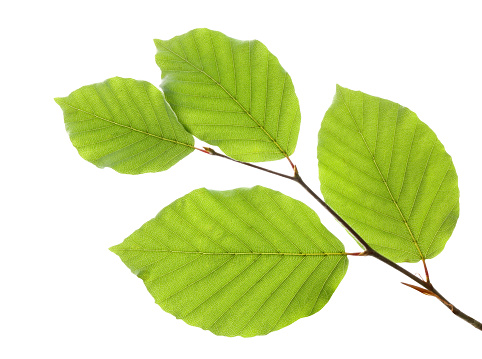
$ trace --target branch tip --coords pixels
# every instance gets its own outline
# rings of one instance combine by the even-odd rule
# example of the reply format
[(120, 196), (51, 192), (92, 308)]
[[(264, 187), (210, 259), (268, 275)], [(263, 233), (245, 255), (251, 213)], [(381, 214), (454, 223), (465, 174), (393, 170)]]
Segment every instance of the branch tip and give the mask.
[(206, 147), (202, 147), (204, 148), (204, 152), (209, 154), (211, 155), (215, 155), (216, 153), (212, 148)]
[(197, 147), (193, 147), (194, 149), (199, 151), (203, 153), (210, 154), (206, 149), (202, 149)]

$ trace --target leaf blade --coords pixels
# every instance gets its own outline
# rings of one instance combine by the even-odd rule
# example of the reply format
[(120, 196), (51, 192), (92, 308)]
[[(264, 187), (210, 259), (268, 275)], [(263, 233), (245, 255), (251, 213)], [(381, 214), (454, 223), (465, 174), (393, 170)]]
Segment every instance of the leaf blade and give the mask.
[(451, 159), (433, 131), (411, 111), (393, 102), (337, 86), (337, 91), (332, 105), (325, 115), (319, 134), (318, 155), (321, 189), (326, 200), (366, 241), (382, 254), (397, 262), (416, 262), (422, 259), (432, 258), (442, 251), (455, 226), (459, 211), (457, 176)]
[(158, 50), (156, 61), (162, 72), (163, 81), (161, 85), (169, 102), (173, 107), (186, 128), (197, 137), (213, 145), (219, 146), (228, 156), (242, 161), (253, 162), (277, 160), (291, 155), (294, 151), (299, 130), (300, 120), (299, 105), (290, 76), (284, 70), (275, 56), (271, 54), (263, 44), (258, 41), (241, 41), (230, 38), (219, 32), (206, 29), (196, 29), (167, 41), (154, 40)]
[(342, 244), (323, 227), (315, 213), (303, 204), (272, 190), (258, 186), (251, 189), (239, 189), (221, 192), (202, 189), (196, 190), (174, 202), (120, 244), (111, 248), (135, 274), (141, 278), (156, 301), (163, 309), (190, 324), (209, 330), (218, 335), (235, 336), (247, 336), (262, 335), (282, 328), (300, 318), (315, 313), (326, 304), (346, 272), (348, 262)]
[(101, 168), (110, 167), (121, 173), (136, 174), (166, 170), (193, 151), (194, 139), (177, 120), (176, 116), (165, 100), (161, 92), (148, 82), (116, 77), (101, 83), (81, 87), (66, 97), (54, 99), (64, 112), (64, 122), (71, 141), (83, 158)]

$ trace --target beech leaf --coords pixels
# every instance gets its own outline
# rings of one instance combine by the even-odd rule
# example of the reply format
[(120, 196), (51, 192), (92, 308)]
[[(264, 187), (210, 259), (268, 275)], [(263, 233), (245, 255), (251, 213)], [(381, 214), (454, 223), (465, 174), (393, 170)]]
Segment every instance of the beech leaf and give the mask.
[(375, 250), (395, 262), (416, 262), (422, 259), (432, 258), (441, 252), (454, 229), (459, 213), (459, 192), (456, 172), (452, 161), (434, 132), (411, 111), (393, 102), (338, 86), (333, 103), (326, 113), (319, 134), (318, 156), (321, 190), (327, 203), (359, 233)]
[(209, 330), (218, 335), (248, 337), (265, 334), (284, 327), (300, 318), (311, 315), (318, 311), (327, 303), (347, 270), (348, 260), (342, 244), (323, 226), (315, 213), (304, 204), (278, 192), (259, 186), (250, 189), (242, 188), (228, 191), (196, 190), (168, 205), (153, 219), (149, 221), (118, 245), (111, 248), (134, 273), (143, 280), (148, 290), (163, 309), (191, 325)]
[(101, 83), (85, 86), (73, 92), (67, 97), (55, 99), (64, 112), (65, 126), (72, 143), (83, 158), (101, 168), (110, 167), (121, 173), (136, 174), (166, 170), (193, 151), (194, 138), (182, 126), (160, 90), (148, 82), (116, 77)]
[(207, 143), (217, 146), (229, 156), (240, 161), (253, 162), (278, 160), (291, 155), (295, 150), (300, 124), (300, 111), (298, 101), (291, 78), (281, 66), (277, 58), (258, 40), (242, 41), (231, 38), (219, 32), (206, 29), (196, 29), (167, 41), (155, 40), (157, 50), (156, 61), (162, 71), (163, 81), (161, 85), (167, 99), (188, 131)]

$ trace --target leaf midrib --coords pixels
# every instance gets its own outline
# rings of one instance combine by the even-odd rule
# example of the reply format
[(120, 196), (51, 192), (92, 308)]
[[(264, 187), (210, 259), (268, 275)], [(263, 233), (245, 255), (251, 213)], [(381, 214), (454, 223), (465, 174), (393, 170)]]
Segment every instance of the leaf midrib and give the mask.
[(199, 68), (187, 59), (178, 54), (162, 44), (160, 39), (157, 41), (158, 45), (170, 52), (184, 61), (191, 66), (196, 70), (206, 76), (222, 89), (248, 116), (268, 137), (272, 143), (276, 145), (280, 152), (287, 158), (289, 158), (288, 154), (284, 151), (278, 143), (266, 130), (252, 115), (224, 86), (203, 70)]
[(194, 146), (181, 142), (175, 140), (169, 139), (147, 132), (125, 125), (119, 123), (105, 118), (97, 115), (93, 113), (89, 112), (73, 106), (64, 101), (62, 101), (65, 105), (73, 109), (84, 113), (95, 117), (102, 120), (113, 124), (122, 127), (126, 128), (130, 130), (144, 134), (161, 140), (171, 142), (176, 144), (185, 146), (191, 148), (195, 148)]
[(172, 253), (181, 254), (188, 254), (211, 255), (264, 255), (287, 256), (338, 256), (346, 256), (347, 254), (343, 252), (337, 253), (333, 253), (329, 252), (325, 253), (295, 253), (273, 252), (212, 252), (190, 251), (164, 250), (156, 249), (134, 249), (125, 248), (121, 249), (115, 249), (115, 251), (127, 251), (150, 252)]
[(343, 93), (340, 91), (343, 103), (354, 123), (357, 129), (357, 131), (360, 135), (365, 145), (367, 150), (372, 158), (374, 164), (385, 186), (405, 225), (411, 238), (413, 243), (417, 250), (423, 262), (425, 259), (419, 246), (417, 240), (416, 240), (408, 223), (392, 193), (392, 192), (379, 167), (374, 155), (371, 151), (366, 140), (349, 108), (345, 100)]

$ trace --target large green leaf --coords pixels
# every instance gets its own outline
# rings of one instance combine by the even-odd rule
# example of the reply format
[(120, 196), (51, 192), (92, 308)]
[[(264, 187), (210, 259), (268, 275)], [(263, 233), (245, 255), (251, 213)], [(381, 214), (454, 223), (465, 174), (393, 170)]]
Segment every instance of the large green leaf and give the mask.
[(209, 330), (218, 335), (247, 337), (266, 334), (284, 327), (302, 317), (308, 316), (318, 311), (326, 304), (345, 274), (348, 263), (343, 246), (320, 222), (316, 214), (304, 204), (280, 193), (263, 187), (258, 186), (250, 189), (242, 188), (224, 192), (199, 189), (177, 200), (165, 208), (153, 219), (149, 221), (120, 244), (111, 248), (134, 273), (143, 280), (148, 290), (163, 309), (190, 324)]
[(167, 41), (155, 40), (157, 50), (156, 61), (162, 71), (162, 87), (169, 102), (188, 131), (204, 141), (220, 147), (227, 155), (241, 161), (255, 162), (276, 160), (293, 154), (296, 145), (300, 123), (300, 114), (299, 105), (290, 76), (281, 66), (277, 58), (259, 41), (241, 41), (226, 36), (219, 32), (206, 29), (196, 29)]
[(393, 261), (402, 262), (416, 262), (422, 259), (432, 258), (442, 251), (455, 226), (459, 212), (459, 193), (455, 169), (451, 159), (432, 130), (417, 117), (412, 111), (393, 102), (338, 86), (333, 103), (326, 113), (319, 134), (318, 154), (321, 189), (327, 203), (331, 206), (375, 249)]
[(71, 141), (83, 158), (99, 167), (110, 167), (121, 173), (136, 174), (166, 170), (193, 151), (194, 139), (177, 120), (176, 116), (160, 91), (148, 82), (116, 77), (101, 83), (85, 86), (71, 93), (68, 97), (55, 99), (64, 112), (65, 125)]

